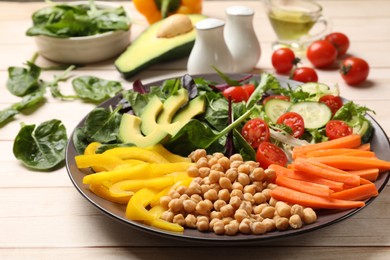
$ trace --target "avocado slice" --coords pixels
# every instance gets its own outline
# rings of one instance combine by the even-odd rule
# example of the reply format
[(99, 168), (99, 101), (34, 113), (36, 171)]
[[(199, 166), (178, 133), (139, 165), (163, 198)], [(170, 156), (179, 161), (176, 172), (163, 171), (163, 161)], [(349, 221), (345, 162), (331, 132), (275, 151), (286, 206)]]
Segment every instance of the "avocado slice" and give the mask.
[(188, 91), (184, 88), (180, 88), (176, 94), (171, 96), (166, 99), (163, 105), (163, 109), (157, 120), (158, 124), (167, 125), (172, 123), (172, 120), (177, 111), (184, 105), (188, 102), (189, 98), (188, 95)]
[(183, 108), (175, 115), (172, 121), (174, 123), (180, 123), (180, 128), (179, 126), (176, 132), (170, 132), (170, 133), (173, 137), (177, 132), (179, 130), (185, 125), (193, 118), (198, 115), (205, 112), (206, 106), (206, 101), (204, 96), (198, 96), (192, 100)]
[[(189, 56), (196, 38), (196, 30), (194, 29), (188, 32), (169, 38), (162, 38), (157, 37), (157, 33), (164, 20), (151, 24), (141, 35), (115, 60), (115, 66), (120, 73), (126, 78), (129, 78), (149, 66), (156, 63), (175, 60), (184, 57)], [(193, 25), (207, 17), (199, 14), (188, 15)]]
[(119, 136), (123, 143), (130, 143), (135, 145), (138, 147), (147, 147), (152, 146), (159, 143), (169, 134), (160, 127), (156, 126), (152, 132), (145, 136), (140, 131), (141, 120), (139, 117), (129, 114), (123, 114), (120, 124), (119, 131)]

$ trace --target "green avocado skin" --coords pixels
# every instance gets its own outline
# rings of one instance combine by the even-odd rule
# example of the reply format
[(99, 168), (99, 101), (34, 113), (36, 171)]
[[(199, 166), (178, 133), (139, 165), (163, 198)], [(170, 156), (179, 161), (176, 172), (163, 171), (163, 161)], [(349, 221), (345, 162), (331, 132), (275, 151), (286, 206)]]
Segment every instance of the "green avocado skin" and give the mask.
[[(143, 32), (129, 46), (115, 61), (115, 66), (125, 79), (128, 79), (143, 70), (154, 64), (175, 60), (189, 56), (194, 45), (196, 37), (196, 32), (195, 27), (191, 32), (173, 37), (168, 39), (166, 38), (161, 39), (156, 37), (158, 29), (163, 21), (160, 21), (151, 25)], [(206, 18), (206, 16), (196, 14), (192, 15), (188, 15), (194, 26), (197, 22)]]

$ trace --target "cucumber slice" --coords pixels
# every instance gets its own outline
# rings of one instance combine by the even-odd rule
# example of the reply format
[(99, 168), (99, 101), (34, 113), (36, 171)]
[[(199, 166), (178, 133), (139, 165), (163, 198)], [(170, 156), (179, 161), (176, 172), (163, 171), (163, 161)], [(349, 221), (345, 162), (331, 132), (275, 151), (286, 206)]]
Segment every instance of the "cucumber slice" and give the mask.
[(309, 82), (310, 83), (306, 83), (302, 85), (301, 84), (301, 89), (305, 92), (307, 92), (311, 94), (324, 93), (328, 93), (330, 90), (329, 86), (328, 86), (325, 84), (321, 83)]
[(267, 116), (271, 121), (271, 122), (276, 123), (279, 117), (283, 114), (288, 111), (288, 110), (291, 105), (292, 104), (288, 101), (274, 98), (275, 99), (270, 99), (270, 100), (266, 102), (264, 109)]
[(322, 103), (316, 102), (302, 102), (291, 105), (289, 111), (298, 113), (304, 118), (304, 124), (306, 129), (317, 129), (325, 126), (332, 116), (332, 113), (328, 106)]

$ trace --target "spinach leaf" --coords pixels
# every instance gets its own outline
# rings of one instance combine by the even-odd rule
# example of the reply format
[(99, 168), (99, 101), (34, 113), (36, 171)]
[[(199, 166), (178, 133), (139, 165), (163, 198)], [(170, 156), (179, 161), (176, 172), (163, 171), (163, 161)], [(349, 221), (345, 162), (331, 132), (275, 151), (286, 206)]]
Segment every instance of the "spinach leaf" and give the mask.
[(103, 108), (95, 108), (86, 118), (84, 126), (75, 130), (74, 139), (74, 143), (77, 144), (76, 148), (79, 153), (83, 153), (84, 150), (87, 144), (95, 141), (103, 144), (107, 144), (111, 143), (120, 142), (118, 137), (120, 121), (121, 121), (121, 116), (118, 112), (121, 107), (119, 106), (113, 111)]
[(49, 88), (51, 93), (54, 98), (67, 99), (75, 99), (79, 97), (75, 95), (63, 95), (59, 88), (59, 84), (58, 83), (62, 81), (67, 81), (68, 77), (68, 73), (77, 67), (74, 65), (70, 65), (65, 71), (59, 75), (55, 75), (53, 80), (49, 82), (44, 82), (44, 85)]
[(91, 76), (80, 76), (82, 77), (75, 78), (72, 82), (73, 87), (77, 95), (81, 98), (90, 101), (96, 102), (100, 102), (114, 96), (122, 90), (122, 86), (120, 82), (101, 79), (97, 77)]
[(19, 67), (8, 67), (8, 79), (6, 85), (8, 89), (13, 95), (21, 97), (35, 90), (39, 85), (39, 77), (41, 72), (41, 68), (36, 65), (32, 62), (28, 61), (27, 64), (27, 68)]
[(21, 161), (27, 167), (39, 170), (48, 170), (53, 168), (63, 162), (65, 158), (65, 152), (68, 139), (67, 136), (65, 127), (60, 120), (53, 119), (42, 123), (37, 127), (34, 125), (27, 125), (23, 126), (17, 135), (14, 142), (13, 149), (14, 156)]
[(234, 129), (233, 132), (234, 140), (233, 138), (234, 144), (235, 152), (240, 153), (244, 159), (245, 160), (250, 160), (255, 161), (256, 159), (256, 152), (252, 147), (244, 138), (237, 129)]
[(247, 102), (247, 108), (251, 108), (252, 107), (261, 100), (265, 92), (270, 90), (277, 89), (281, 89), (280, 83), (279, 82), (274, 76), (268, 73), (263, 73), (261, 76), (259, 84), (255, 89), (251, 96), (250, 97)]

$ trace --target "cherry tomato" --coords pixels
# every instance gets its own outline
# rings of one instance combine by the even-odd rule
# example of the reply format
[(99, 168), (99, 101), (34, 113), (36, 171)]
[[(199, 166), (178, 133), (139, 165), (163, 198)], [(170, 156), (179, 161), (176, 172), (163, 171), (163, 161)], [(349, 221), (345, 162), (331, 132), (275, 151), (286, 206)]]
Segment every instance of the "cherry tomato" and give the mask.
[(238, 86), (232, 86), (228, 88), (223, 91), (223, 94), (227, 99), (231, 98), (233, 102), (236, 102), (247, 101), (251, 95), (254, 91), (255, 87), (253, 84), (244, 84), (246, 85)]
[(319, 102), (325, 103), (331, 110), (332, 112), (332, 116), (343, 106), (343, 102), (341, 98), (339, 96), (329, 95), (323, 95), (319, 100)]
[(318, 82), (318, 76), (315, 70), (311, 68), (307, 67), (299, 67), (301, 68), (296, 68), (293, 72), (291, 79), (305, 83), (310, 82)]
[(294, 53), (291, 49), (287, 48), (280, 48), (273, 52), (272, 57), (272, 64), (275, 69), (278, 73), (287, 73), (291, 71), (294, 65), (296, 65), (299, 61), (299, 59), (295, 57)]
[(302, 136), (304, 132), (304, 121), (302, 117), (302, 116), (297, 113), (293, 112), (287, 112), (280, 116), (277, 121), (277, 124), (283, 124), (291, 128), (293, 137), (298, 138)]
[(337, 56), (340, 57), (346, 54), (350, 44), (349, 38), (344, 34), (339, 32), (329, 33), (325, 38), (325, 40), (328, 41), (334, 45), (337, 50), (338, 54)]
[(366, 80), (368, 76), (369, 72), (369, 67), (368, 63), (364, 60), (360, 58), (354, 57), (350, 57), (345, 59), (341, 62), (341, 64), (340, 73), (343, 79), (350, 85), (356, 85)]
[(312, 64), (316, 67), (319, 68), (323, 68), (328, 66), (332, 64), (336, 61), (337, 55), (337, 50), (333, 44), (325, 40), (319, 40), (314, 42), (308, 47), (307, 52), (307, 57)]
[(269, 100), (274, 99), (279, 99), (283, 100), (290, 101), (290, 97), (289, 96), (279, 95), (273, 95), (266, 97), (263, 101), (263, 105), (265, 105)]
[(326, 125), (325, 129), (327, 137), (331, 140), (346, 136), (351, 135), (353, 131), (352, 127), (349, 126), (346, 122), (339, 120), (330, 120)]
[(270, 131), (268, 126), (266, 122), (263, 120), (259, 118), (249, 120), (242, 129), (241, 133), (244, 138), (252, 147), (256, 149), (260, 144), (261, 142), (268, 141), (270, 137)]
[(275, 145), (269, 142), (262, 142), (259, 146), (257, 150), (256, 156), (256, 160), (259, 162), (261, 167), (265, 169), (268, 168), (269, 165), (273, 164), (277, 164), (282, 166), (286, 166), (288, 161), (288, 159), (286, 155), (282, 149)]

